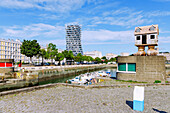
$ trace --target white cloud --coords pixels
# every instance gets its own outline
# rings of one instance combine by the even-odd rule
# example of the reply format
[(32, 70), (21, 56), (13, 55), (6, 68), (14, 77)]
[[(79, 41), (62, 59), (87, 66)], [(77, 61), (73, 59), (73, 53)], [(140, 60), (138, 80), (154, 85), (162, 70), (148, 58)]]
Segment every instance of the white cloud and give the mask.
[(168, 36), (166, 37), (158, 37), (159, 42), (162, 43), (170, 43), (170, 37)]
[(124, 26), (128, 28), (133, 26), (137, 26), (145, 23), (146, 24), (151, 23), (152, 21), (152, 20), (145, 17), (143, 11), (135, 11), (129, 8), (125, 7), (126, 8), (120, 8), (122, 9), (115, 10), (104, 12), (100, 15), (98, 16), (88, 17), (78, 18), (77, 21), (81, 23), (85, 23), (85, 24), (87, 23), (93, 25), (99, 25), (103, 24), (107, 25), (111, 25)]
[(86, 44), (110, 44), (108, 43), (112, 44), (116, 44), (131, 43), (134, 41), (134, 37), (133, 33), (135, 32), (131, 31), (115, 31), (103, 30), (100, 30), (96, 31), (82, 31), (82, 41)]
[(0, 27), (2, 28), (4, 32), (0, 35), (2, 37), (14, 37), (22, 39), (38, 39), (47, 40), (47, 38), (53, 39), (56, 38), (63, 38), (64, 32), (65, 34), (65, 30), (64, 26), (54, 26), (47, 24), (40, 23), (38, 24), (33, 24), (25, 26), (20, 26), (4, 27)]
[(40, 40), (41, 41), (37, 41), (42, 45), (46, 45), (50, 43), (52, 43), (59, 47), (67, 45), (66, 44), (66, 40), (62, 39), (50, 40), (50, 39), (46, 41)]
[(164, 11), (156, 10), (158, 11), (154, 11), (144, 14), (149, 17), (160, 16), (170, 16), (170, 11)]
[[(18, 38), (21, 40), (26, 39), (30, 40), (35, 39), (39, 41), (41, 45), (45, 45), (49, 43), (53, 43), (57, 45), (58, 46), (65, 46), (65, 26), (50, 25), (48, 24), (38, 23), (40, 24), (33, 24), (25, 26), (17, 26), (5, 27), (1, 27), (2, 31), (3, 31), (0, 35), (0, 37), (11, 38)], [(127, 44), (134, 43), (134, 32), (133, 30), (123, 31), (113, 31), (102, 29), (98, 30), (86, 30), (82, 31), (82, 44), (85, 45), (93, 45), (112, 44)], [(159, 42), (162, 43), (170, 43), (170, 37), (159, 37)]]
[(39, 16), (41, 20), (45, 20), (43, 19), (50, 20), (48, 19), (52, 20), (56, 20), (60, 18), (63, 18), (63, 16), (51, 14), (40, 14)]
[(40, 44), (41, 45), (45, 45), (50, 43), (54, 43), (55, 44), (59, 47), (60, 46), (65, 46), (65, 27), (63, 26), (55, 26), (47, 24), (40, 23), (38, 24), (33, 24), (25, 26), (18, 26), (4, 27), (0, 27), (2, 28), (4, 32), (0, 34), (0, 37), (3, 38), (3, 37), (13, 39), (20, 39), (22, 41), (23, 39), (30, 40), (37, 39)]
[(24, 9), (35, 8), (44, 10), (48, 11), (59, 12), (69, 12), (67, 11), (75, 10), (82, 7), (86, 2), (91, 3), (89, 2), (93, 2), (93, 0), (1, 0), (0, 3), (0, 7), (19, 9)]
[[(0, 35), (0, 37), (13, 38), (19, 38), (20, 40), (27, 39), (36, 39), (43, 44), (47, 44), (51, 42), (54, 43), (56, 43), (58, 45), (65, 45), (65, 26), (55, 26), (47, 24), (40, 23), (38, 24), (33, 24), (25, 26), (18, 26), (4, 27), (0, 27), (4, 30), (3, 31)], [(112, 31), (101, 29), (102, 30), (94, 31), (82, 31), (82, 43), (85, 44), (101, 44), (110, 43), (115, 44), (113, 43), (119, 44), (126, 43), (130, 43), (134, 41), (133, 31)]]
[(170, 0), (154, 0), (152, 1), (163, 2), (170, 2)]

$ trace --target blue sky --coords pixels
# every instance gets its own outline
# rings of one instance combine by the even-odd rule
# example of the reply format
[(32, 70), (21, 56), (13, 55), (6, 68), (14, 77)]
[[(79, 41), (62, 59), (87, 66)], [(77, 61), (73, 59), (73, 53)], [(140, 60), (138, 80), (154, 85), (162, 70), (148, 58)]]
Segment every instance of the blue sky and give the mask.
[(82, 46), (84, 52), (96, 50), (100, 51), (104, 54), (109, 53), (119, 54), (122, 52), (126, 52), (133, 53), (137, 52), (137, 47), (134, 46), (134, 31), (135, 27), (139, 26), (143, 26), (155, 24), (159, 25), (160, 32), (159, 37), (159, 42), (158, 46), (160, 51), (170, 51), (170, 7), (170, 0), (0, 0), (0, 38), (9, 39), (20, 39), (21, 41), (24, 39), (31, 40), (36, 39), (41, 45), (45, 45), (49, 43), (53, 43), (57, 45), (58, 48), (65, 49), (65, 24), (80, 24), (82, 27)]

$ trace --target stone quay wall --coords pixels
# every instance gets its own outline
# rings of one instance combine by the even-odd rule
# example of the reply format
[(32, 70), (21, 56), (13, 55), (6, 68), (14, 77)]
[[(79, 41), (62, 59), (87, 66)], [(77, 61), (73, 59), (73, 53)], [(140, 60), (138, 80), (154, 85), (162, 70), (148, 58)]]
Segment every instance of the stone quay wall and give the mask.
[(71, 76), (78, 75), (82, 73), (93, 71), (103, 69), (108, 67), (105, 65), (83, 65), (85, 66), (81, 65), (83, 66), (64, 66), (59, 68), (47, 69), (38, 70), (38, 81), (40, 82), (54, 79), (58, 78), (62, 78)]
[[(7, 90), (20, 88), (25, 87), (37, 85), (40, 85), (52, 80), (59, 79), (63, 79), (74, 76), (87, 72), (95, 71), (102, 69), (104, 69), (108, 67), (107, 65), (80, 65), (78, 66), (74, 65), (72, 66), (59, 66), (48, 69), (41, 69), (41, 70), (38, 68), (44, 68), (42, 67), (34, 67), (37, 69), (34, 69), (30, 68), (30, 70), (24, 69), (24, 72), (22, 72), (23, 70), (19, 72), (14, 72), (15, 76), (16, 76), (20, 75), (18, 79), (16, 78), (11, 79), (6, 79), (7, 82), (0, 83), (0, 92), (3, 91)], [(111, 67), (113, 66), (108, 66)], [(113, 67), (115, 67), (114, 65)]]

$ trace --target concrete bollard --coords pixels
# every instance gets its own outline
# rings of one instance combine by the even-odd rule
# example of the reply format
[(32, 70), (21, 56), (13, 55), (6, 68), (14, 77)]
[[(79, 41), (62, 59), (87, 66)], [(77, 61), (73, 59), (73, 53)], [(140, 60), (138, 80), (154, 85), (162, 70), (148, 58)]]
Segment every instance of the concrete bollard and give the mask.
[(134, 88), (133, 97), (133, 110), (142, 111), (144, 110), (144, 87), (135, 86)]

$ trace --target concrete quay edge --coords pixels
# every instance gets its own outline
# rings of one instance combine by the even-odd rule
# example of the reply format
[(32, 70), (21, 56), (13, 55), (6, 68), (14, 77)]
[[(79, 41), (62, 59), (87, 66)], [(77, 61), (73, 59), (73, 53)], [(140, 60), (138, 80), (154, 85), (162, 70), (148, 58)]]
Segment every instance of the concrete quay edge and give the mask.
[(58, 69), (71, 68), (79, 68), (84, 67), (82, 68), (89, 67), (94, 67), (98, 66), (96, 67), (101, 66), (106, 66), (111, 67), (109, 66), (118, 67), (116, 65), (112, 65), (100, 64), (93, 64), (91, 65), (72, 65), (58, 66), (45, 66), (31, 67), (22, 67), (15, 70), (19, 70), (21, 69), (30, 70), (37, 70), (50, 69)]
[(96, 85), (86, 86), (76, 85), (64, 83), (52, 83), (54, 84), (49, 84), (37, 86), (30, 87), (18, 89), (7, 91), (0, 92), (0, 96), (3, 96), (11, 94), (15, 94), (23, 92), (31, 91), (45, 88), (58, 86), (62, 86), (75, 87), (88, 89), (88, 88), (92, 89), (93, 88), (119, 88), (133, 86), (155, 86), (166, 85), (170, 85), (170, 83), (166, 83), (162, 84), (164, 83), (160, 83), (154, 84), (155, 83), (149, 84), (123, 84), (107, 85)]

